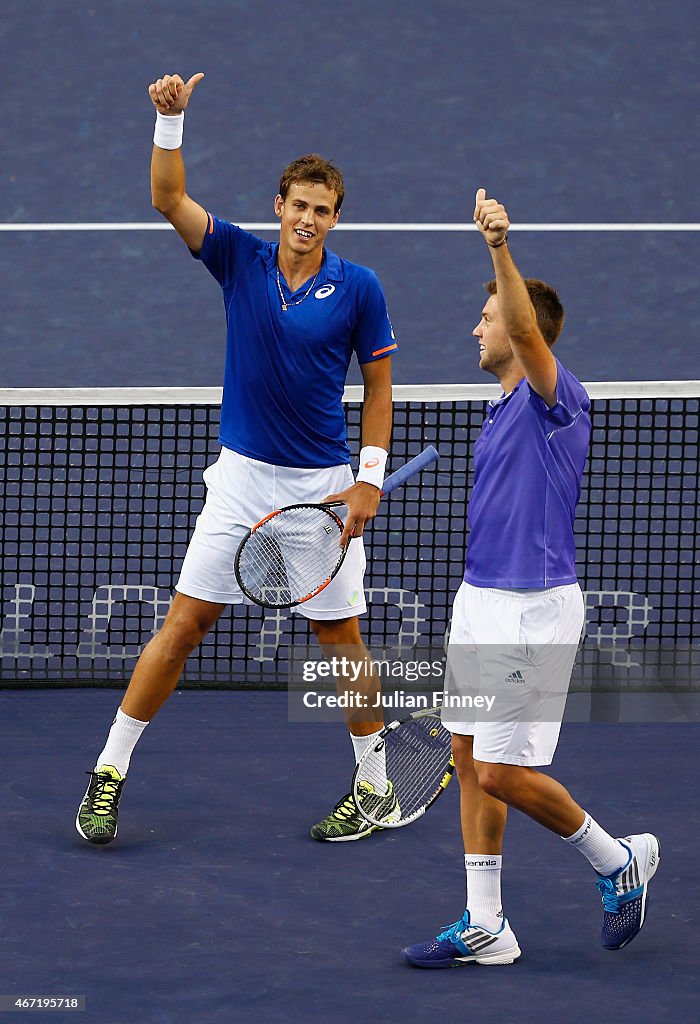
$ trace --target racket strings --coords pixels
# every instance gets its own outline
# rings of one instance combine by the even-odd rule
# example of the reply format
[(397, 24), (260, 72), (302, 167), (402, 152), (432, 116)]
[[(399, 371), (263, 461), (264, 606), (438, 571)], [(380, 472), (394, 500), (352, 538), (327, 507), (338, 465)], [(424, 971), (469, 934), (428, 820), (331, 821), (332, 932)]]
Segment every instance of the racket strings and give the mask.
[(451, 750), (451, 736), (437, 717), (430, 716), (408, 721), (386, 735), (383, 745), (379, 750), (376, 745), (364, 755), (360, 778), (371, 784), (376, 793), (386, 793), (386, 778), (391, 782), (400, 808), (400, 821), (404, 821), (422, 812), (440, 790), (442, 781), (450, 766)]
[(328, 510), (312, 506), (301, 506), (285, 510), (270, 518), (251, 533), (241, 549), (238, 565), (241, 580), (248, 595), (269, 604), (282, 606), (296, 603), (316, 591), (331, 577), (343, 554), (339, 544), (342, 527), (334, 514)]

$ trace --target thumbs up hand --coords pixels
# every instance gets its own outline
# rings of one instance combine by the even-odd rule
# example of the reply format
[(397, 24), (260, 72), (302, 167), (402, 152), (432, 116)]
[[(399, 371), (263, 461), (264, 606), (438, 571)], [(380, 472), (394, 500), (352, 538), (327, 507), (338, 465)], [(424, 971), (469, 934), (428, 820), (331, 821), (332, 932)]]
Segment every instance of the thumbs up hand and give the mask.
[(179, 115), (187, 106), (191, 95), (194, 89), (204, 77), (204, 73), (196, 73), (185, 83), (179, 75), (166, 75), (149, 86), (148, 91), (154, 106), (159, 113), (167, 115)]

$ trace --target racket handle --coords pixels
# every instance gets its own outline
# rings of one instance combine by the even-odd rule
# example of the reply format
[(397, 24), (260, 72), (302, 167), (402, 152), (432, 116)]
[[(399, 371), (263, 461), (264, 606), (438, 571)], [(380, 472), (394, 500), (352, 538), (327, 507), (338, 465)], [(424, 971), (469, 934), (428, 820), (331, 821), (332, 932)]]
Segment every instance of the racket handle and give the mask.
[(423, 451), (385, 479), (381, 493), (384, 495), (390, 493), (403, 484), (412, 476), (418, 473), (430, 465), (438, 461), (439, 454), (435, 447), (431, 445), (425, 448)]

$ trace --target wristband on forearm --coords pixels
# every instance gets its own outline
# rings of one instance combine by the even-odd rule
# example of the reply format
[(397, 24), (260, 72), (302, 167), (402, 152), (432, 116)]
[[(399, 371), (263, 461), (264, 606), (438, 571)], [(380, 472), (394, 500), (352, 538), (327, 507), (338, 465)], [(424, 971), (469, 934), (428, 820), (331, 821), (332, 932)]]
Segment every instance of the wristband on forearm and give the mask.
[(157, 112), (153, 141), (155, 145), (162, 149), (173, 150), (182, 147), (184, 123), (184, 110), (180, 114), (167, 116)]
[(375, 486), (381, 490), (384, 480), (386, 462), (388, 457), (388, 451), (376, 446), (364, 446), (360, 453), (360, 467), (357, 476), (357, 482), (366, 482)]

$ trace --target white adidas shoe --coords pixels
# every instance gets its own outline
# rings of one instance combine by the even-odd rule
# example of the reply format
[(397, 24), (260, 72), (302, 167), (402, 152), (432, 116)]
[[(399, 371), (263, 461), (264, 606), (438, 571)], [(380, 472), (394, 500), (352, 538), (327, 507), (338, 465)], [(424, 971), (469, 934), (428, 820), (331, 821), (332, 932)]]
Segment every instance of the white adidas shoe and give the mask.
[(494, 932), (471, 922), (469, 912), (465, 910), (463, 917), (431, 940), (404, 949), (401, 954), (402, 959), (413, 966), (428, 968), (445, 968), (474, 962), (479, 964), (492, 965), (510, 964), (522, 954), (508, 920), (504, 919), (500, 929)]

